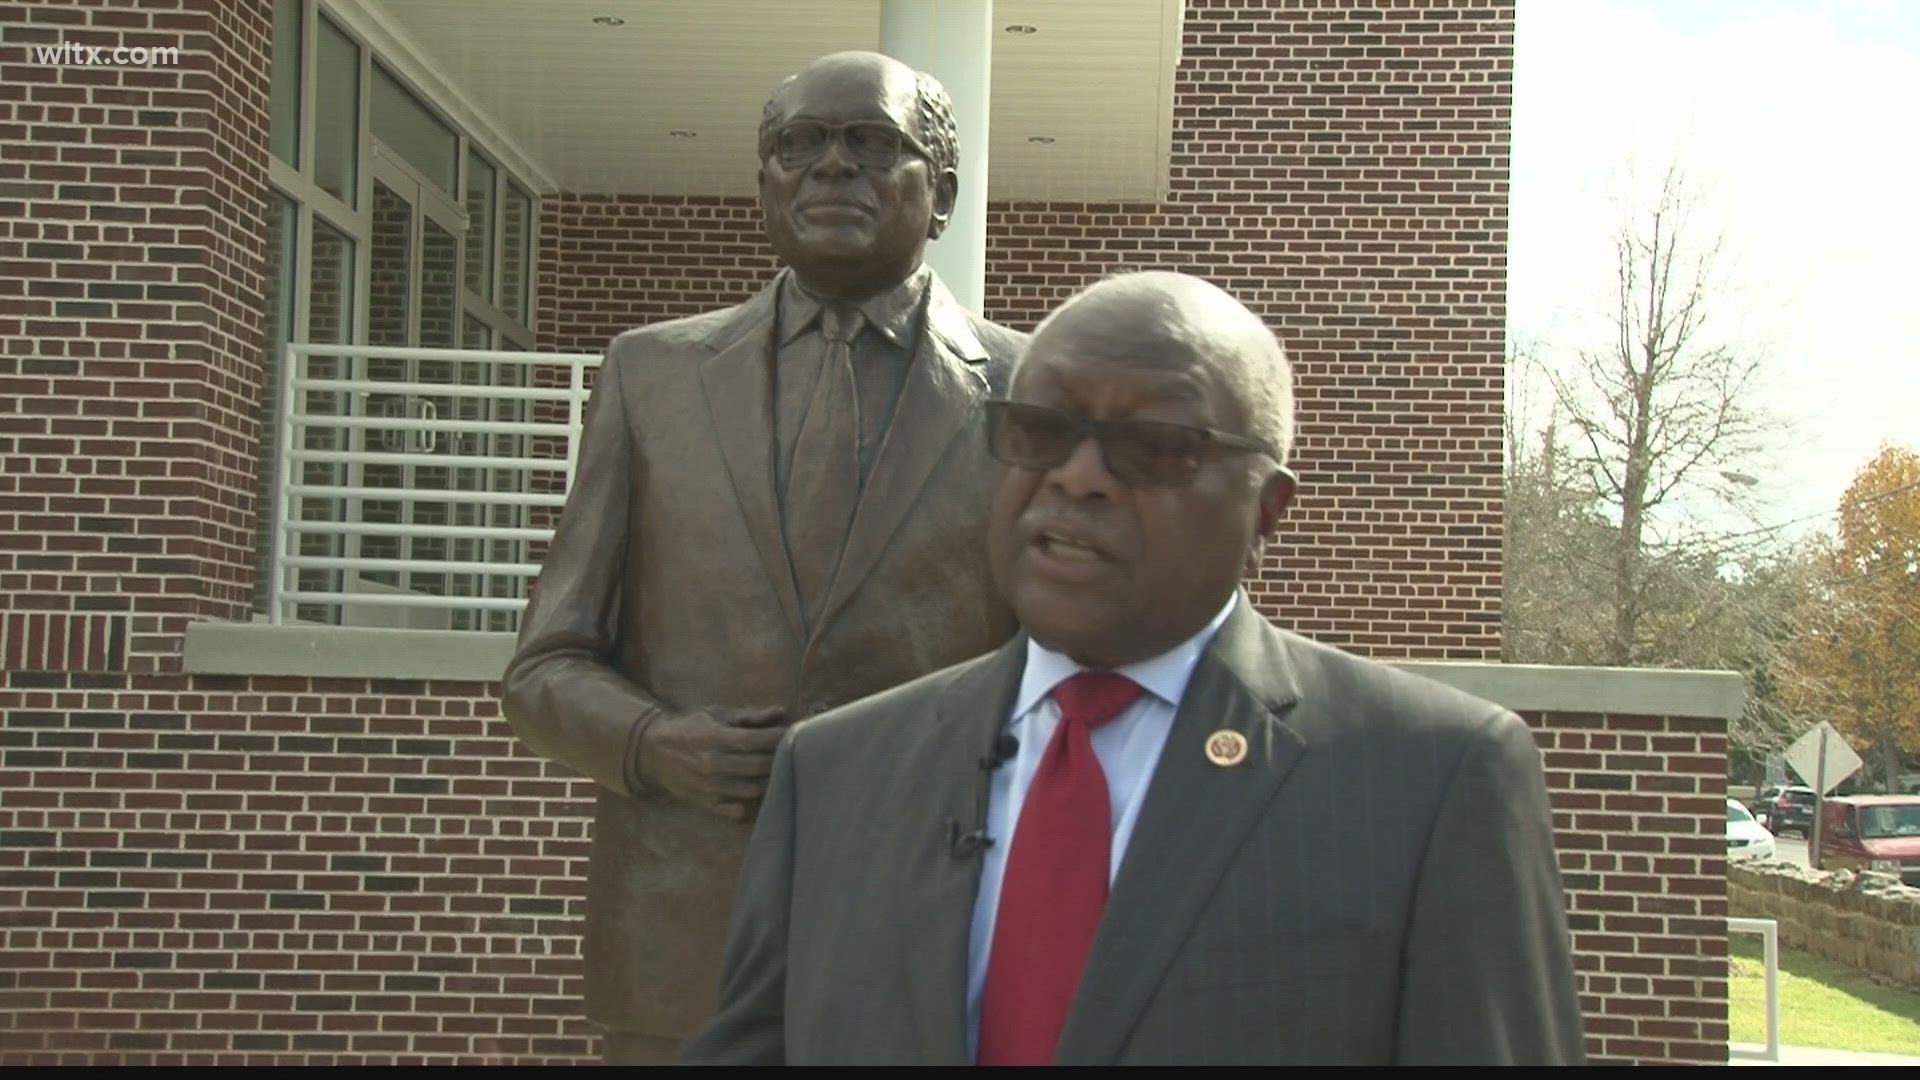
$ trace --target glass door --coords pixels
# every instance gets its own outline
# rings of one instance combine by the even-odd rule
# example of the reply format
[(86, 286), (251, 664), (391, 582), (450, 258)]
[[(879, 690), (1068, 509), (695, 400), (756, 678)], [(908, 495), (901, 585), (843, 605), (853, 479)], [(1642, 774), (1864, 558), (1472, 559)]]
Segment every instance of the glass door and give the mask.
[[(421, 385), (461, 385), (463, 361), (374, 355), (363, 356), (359, 376), (364, 382), (392, 384), (394, 388), (362, 391), (363, 415), (373, 422), (360, 429), (361, 449), (372, 457), (359, 465), (359, 487), (393, 490), (393, 498), (369, 496), (362, 499), (355, 520), (377, 528), (356, 535), (359, 559), (385, 561), (360, 571), (354, 592), (468, 595), (472, 578), (398, 564), (472, 559), (479, 542), (438, 531), (473, 513), (435, 494), (483, 487), (480, 470), (430, 460), (460, 454), (461, 437), (442, 422), (464, 418), (463, 398), (420, 389)], [(461, 347), (460, 279), (465, 227), (463, 211), (378, 147), (373, 154), (367, 344), (374, 347), (455, 349)], [(373, 603), (356, 605), (346, 621), (353, 624), (445, 629), (455, 624), (445, 609)]]

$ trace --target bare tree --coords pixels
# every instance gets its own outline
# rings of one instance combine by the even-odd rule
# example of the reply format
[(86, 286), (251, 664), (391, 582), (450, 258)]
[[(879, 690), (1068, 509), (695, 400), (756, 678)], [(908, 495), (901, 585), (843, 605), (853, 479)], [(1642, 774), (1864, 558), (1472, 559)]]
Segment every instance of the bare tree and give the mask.
[(1644, 624), (1661, 575), (1653, 572), (1674, 539), (1656, 529), (1656, 512), (1690, 490), (1729, 497), (1732, 483), (1745, 478), (1736, 471), (1779, 426), (1752, 403), (1762, 362), (1759, 353), (1735, 344), (1716, 308), (1722, 246), (1719, 235), (1706, 235), (1695, 216), (1701, 200), (1677, 166), (1668, 168), (1649, 204), (1623, 212), (1614, 239), (1615, 285), (1608, 319), (1611, 341), (1604, 348), (1576, 350), (1570, 363), (1540, 364), (1568, 439), (1565, 462), (1611, 522), (1605, 573), (1604, 663), (1626, 666), (1644, 659)]
[[(1661, 545), (1648, 552), (1640, 568), (1646, 596), (1636, 632), (1636, 663), (1650, 666), (1737, 671), (1745, 677), (1748, 690), (1743, 714), (1728, 721), (1729, 750), (1736, 775), (1758, 777), (1769, 754), (1781, 750), (1806, 727), (1805, 711), (1784, 701), (1778, 673), (1779, 652), (1806, 633), (1805, 618), (1830, 570), (1822, 535), (1780, 543), (1781, 528), (1700, 536), (1694, 543)], [(1508, 414), (1502, 658), (1509, 663), (1584, 665), (1607, 663), (1612, 639), (1612, 571), (1617, 531), (1584, 477), (1570, 475), (1555, 420), (1528, 413), (1524, 402)]]
[[(1595, 511), (1593, 495), (1570, 476), (1558, 410), (1550, 400), (1542, 402), (1528, 379), (1510, 377), (1504, 423), (1503, 659), (1509, 663), (1580, 665), (1598, 663), (1604, 640), (1596, 631), (1605, 613), (1606, 597), (1599, 587), (1606, 579), (1611, 528)], [(1531, 356), (1517, 347), (1510, 352), (1507, 368), (1514, 372), (1532, 362)]]

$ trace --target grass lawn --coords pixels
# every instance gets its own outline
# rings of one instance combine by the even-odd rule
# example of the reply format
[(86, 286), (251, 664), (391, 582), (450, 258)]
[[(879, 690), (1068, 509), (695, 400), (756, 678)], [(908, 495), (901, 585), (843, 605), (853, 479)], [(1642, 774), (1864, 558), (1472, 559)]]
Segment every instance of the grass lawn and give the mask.
[[(1920, 993), (1888, 987), (1835, 962), (1782, 948), (1780, 953), (1779, 1006), (1781, 1043), (1788, 1045), (1920, 1056)], [(1765, 988), (1762, 945), (1756, 935), (1733, 934), (1730, 945), (1730, 1025), (1732, 1042), (1765, 1043)]]

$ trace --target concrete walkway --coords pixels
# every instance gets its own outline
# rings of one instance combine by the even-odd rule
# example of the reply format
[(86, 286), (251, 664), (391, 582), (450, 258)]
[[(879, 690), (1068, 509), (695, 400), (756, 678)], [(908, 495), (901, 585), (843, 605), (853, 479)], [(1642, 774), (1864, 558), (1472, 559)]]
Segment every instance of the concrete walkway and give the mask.
[[(1848, 1051), (1831, 1049), (1782, 1046), (1780, 1066), (1821, 1066), (1844, 1065), (1877, 1066), (1920, 1066), (1920, 1057)], [(1730, 1061), (1731, 1065), (1739, 1066), (1776, 1064), (1772, 1062), (1736, 1058)]]

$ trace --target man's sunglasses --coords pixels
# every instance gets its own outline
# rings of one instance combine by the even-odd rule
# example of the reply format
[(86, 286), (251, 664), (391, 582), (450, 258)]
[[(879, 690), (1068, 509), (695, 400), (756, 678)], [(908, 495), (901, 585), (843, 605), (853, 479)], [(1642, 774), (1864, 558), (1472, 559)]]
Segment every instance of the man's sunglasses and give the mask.
[(1279, 461), (1277, 452), (1264, 441), (1214, 430), (1152, 421), (1090, 419), (1056, 409), (1001, 400), (984, 401), (991, 455), (1010, 466), (1045, 472), (1063, 465), (1088, 436), (1097, 440), (1107, 470), (1115, 479), (1131, 484), (1182, 485), (1193, 481), (1209, 451), (1220, 449), (1255, 452)]
[(769, 138), (769, 150), (784, 168), (793, 169), (804, 167), (818, 160), (837, 137), (841, 142), (848, 160), (864, 168), (891, 169), (905, 149), (931, 161), (933, 155), (909, 134), (888, 123), (877, 121), (854, 121), (837, 125), (811, 120), (798, 120), (786, 124), (775, 130)]

